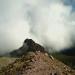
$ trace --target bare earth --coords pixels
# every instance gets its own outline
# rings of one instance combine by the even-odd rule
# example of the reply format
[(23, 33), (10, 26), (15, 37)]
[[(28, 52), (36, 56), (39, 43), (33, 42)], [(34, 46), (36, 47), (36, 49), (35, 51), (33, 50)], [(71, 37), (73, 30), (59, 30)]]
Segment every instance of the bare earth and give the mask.
[(3, 67), (0, 71), (0, 75), (75, 75), (75, 70), (72, 70), (72, 69), (61, 62), (57, 60), (51, 56), (47, 56), (49, 55), (47, 53), (39, 52), (41, 51), (38, 51), (34, 52), (30, 52), (26, 55), (23, 55), (20, 59), (16, 59), (16, 61), (10, 64), (6, 67)]

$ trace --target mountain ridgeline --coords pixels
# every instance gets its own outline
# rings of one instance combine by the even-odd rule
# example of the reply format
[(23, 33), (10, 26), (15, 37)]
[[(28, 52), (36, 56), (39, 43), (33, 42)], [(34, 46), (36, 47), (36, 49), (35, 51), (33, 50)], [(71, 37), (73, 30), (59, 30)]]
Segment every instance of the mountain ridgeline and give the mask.
[(60, 51), (60, 53), (70, 56), (75, 56), (75, 47), (70, 47), (72, 48), (63, 49), (65, 50)]

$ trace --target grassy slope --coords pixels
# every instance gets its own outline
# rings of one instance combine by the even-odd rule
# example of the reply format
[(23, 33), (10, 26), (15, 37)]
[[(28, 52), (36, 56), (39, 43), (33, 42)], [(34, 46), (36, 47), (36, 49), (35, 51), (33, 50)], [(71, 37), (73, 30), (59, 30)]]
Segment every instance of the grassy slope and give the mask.
[(17, 58), (7, 57), (0, 57), (0, 68), (4, 66), (6, 66), (10, 63), (12, 62)]
[(69, 56), (59, 53), (53, 53), (52, 55), (59, 60), (63, 62), (69, 66), (75, 69), (75, 56)]

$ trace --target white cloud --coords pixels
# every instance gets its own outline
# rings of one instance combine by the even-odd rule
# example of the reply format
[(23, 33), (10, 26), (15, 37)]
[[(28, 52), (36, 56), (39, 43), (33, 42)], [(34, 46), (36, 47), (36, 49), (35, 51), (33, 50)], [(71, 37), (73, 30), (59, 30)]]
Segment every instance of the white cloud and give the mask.
[[(71, 8), (73, 7), (64, 5), (63, 1), (61, 0), (9, 0), (5, 1), (7, 0), (1, 0), (3, 1), (0, 0), (0, 38), (1, 36), (0, 43), (0, 49), (2, 50), (6, 50), (6, 51), (14, 49), (20, 47), (22, 43), (25, 38), (30, 37), (42, 44), (56, 49), (59, 50), (63, 48), (68, 47), (71, 45), (70, 34), (72, 31), (71, 26), (72, 28), (71, 23), (72, 25), (75, 21), (71, 22)], [(74, 18), (73, 15), (72, 18)]]
[[(31, 19), (32, 25), (33, 25), (31, 29), (32, 29), (32, 33), (34, 33), (37, 38), (44, 44), (51, 47), (51, 45), (53, 49), (54, 48), (58, 50), (63, 49), (61, 48), (69, 47), (71, 43), (70, 42), (70, 35), (66, 24), (67, 22), (67, 20), (70, 14), (71, 8), (72, 7), (66, 6), (62, 3), (60, 2), (51, 2), (51, 3), (47, 5), (37, 6), (38, 7), (34, 9), (36, 10), (31, 12), (35, 14), (32, 16), (31, 15)], [(34, 26), (34, 30), (33, 28)]]

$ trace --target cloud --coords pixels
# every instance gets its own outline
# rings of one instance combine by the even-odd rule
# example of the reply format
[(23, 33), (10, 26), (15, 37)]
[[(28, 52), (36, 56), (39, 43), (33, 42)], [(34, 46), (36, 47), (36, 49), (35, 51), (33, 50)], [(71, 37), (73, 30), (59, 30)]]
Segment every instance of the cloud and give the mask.
[(71, 45), (70, 36), (68, 28), (66, 24), (67, 24), (69, 15), (70, 15), (71, 8), (70, 6), (66, 6), (62, 3), (64, 2), (58, 1), (60, 2), (56, 1), (53, 1), (53, 2), (46, 4), (48, 5), (44, 4), (39, 4), (39, 6), (37, 5), (35, 9), (34, 7), (34, 9), (31, 13), (31, 15), (34, 15), (30, 17), (31, 19), (32, 26), (31, 27), (31, 32), (44, 44), (49, 47), (51, 47), (57, 50), (59, 50), (63, 48), (69, 47)]
[(75, 13), (71, 13), (72, 7), (72, 5), (66, 5), (65, 6), (64, 1), (60, 0), (11, 0), (11, 1), (9, 0), (5, 1), (7, 0), (2, 0), (2, 1), (0, 0), (0, 47), (0, 51), (5, 52), (6, 50), (6, 52), (17, 48), (21, 46), (24, 39), (29, 37), (33, 39), (41, 44), (46, 46), (47, 47), (51, 47), (57, 50), (59, 50), (63, 48), (70, 47), (72, 43), (71, 40), (71, 36), (72, 32), (74, 33), (72, 29), (73, 28), (72, 26), (74, 25), (72, 25), (75, 21), (74, 19), (74, 21), (70, 18), (74, 18), (75, 19), (72, 15)]
[(25, 38), (29, 36), (29, 27), (28, 22), (22, 17), (24, 16), (23, 9), (22, 10), (23, 6), (22, 8), (23, 1), (17, 0), (10, 0), (12, 1), (8, 0), (6, 1), (4, 0), (2, 1), (0, 1), (1, 5), (0, 10), (1, 11), (0, 14), (0, 38), (1, 36), (0, 41), (0, 49), (2, 52), (6, 51), (6, 52), (17, 48), (20, 47)]

